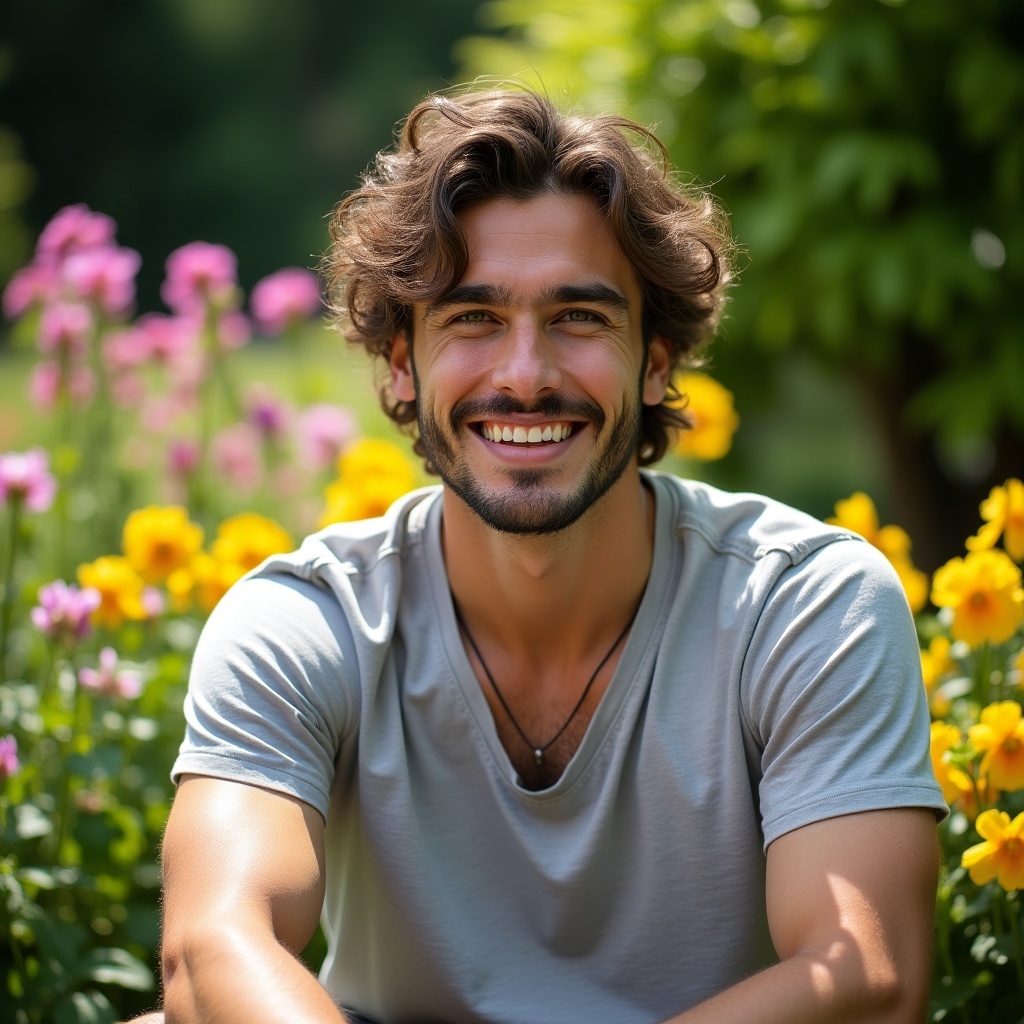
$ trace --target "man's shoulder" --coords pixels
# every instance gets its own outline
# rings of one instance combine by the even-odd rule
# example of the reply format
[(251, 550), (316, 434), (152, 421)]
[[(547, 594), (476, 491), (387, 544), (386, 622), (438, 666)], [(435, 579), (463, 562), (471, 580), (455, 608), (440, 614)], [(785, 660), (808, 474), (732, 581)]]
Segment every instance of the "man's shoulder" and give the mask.
[(430, 509), (439, 498), (441, 486), (433, 486), (412, 491), (399, 499), (380, 517), (332, 524), (308, 536), (295, 551), (273, 556), (252, 572), (253, 576), (287, 574), (314, 582), (337, 573), (349, 577), (364, 576), (420, 545), (428, 527)]
[(767, 496), (748, 492), (730, 492), (700, 481), (681, 479), (667, 473), (648, 473), (660, 496), (666, 497), (670, 504), (670, 517), (661, 520), (680, 538), (699, 539), (713, 551), (738, 557), (754, 563), (774, 552), (782, 555), (794, 566), (827, 545), (845, 540), (867, 545), (859, 535), (830, 525), (806, 513)]

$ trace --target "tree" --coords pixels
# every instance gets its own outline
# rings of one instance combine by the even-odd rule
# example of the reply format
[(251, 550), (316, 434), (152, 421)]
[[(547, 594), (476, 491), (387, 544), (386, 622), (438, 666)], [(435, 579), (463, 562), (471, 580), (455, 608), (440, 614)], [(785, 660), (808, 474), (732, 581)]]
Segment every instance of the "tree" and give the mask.
[(467, 74), (516, 75), (533, 68), (549, 94), (567, 93), (589, 112), (620, 110), (656, 127), (675, 164), (709, 183), (730, 211), (745, 265), (732, 302), (726, 350), (729, 371), (759, 388), (781, 353), (800, 352), (857, 383), (884, 441), (894, 515), (913, 534), (918, 561), (930, 569), (947, 558), (977, 526), (977, 505), (990, 486), (1022, 471), (1024, 449), (1024, 6), (999, 0), (760, 0), (500, 0), (485, 8), (494, 34), (465, 40), (460, 51)]

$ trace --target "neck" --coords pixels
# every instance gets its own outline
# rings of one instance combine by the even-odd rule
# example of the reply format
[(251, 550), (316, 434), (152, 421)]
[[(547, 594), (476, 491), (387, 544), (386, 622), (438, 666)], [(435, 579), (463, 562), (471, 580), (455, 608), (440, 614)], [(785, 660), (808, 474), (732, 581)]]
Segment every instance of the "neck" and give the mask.
[(570, 664), (589, 657), (595, 649), (607, 645), (636, 611), (649, 575), (653, 550), (654, 501), (634, 464), (576, 524), (553, 535), (533, 536), (504, 535), (486, 526), (454, 493), (445, 490), (442, 536), (449, 583), (456, 602), (473, 635), (486, 637), (506, 651), (517, 654), (525, 661), (551, 665), (552, 659)]

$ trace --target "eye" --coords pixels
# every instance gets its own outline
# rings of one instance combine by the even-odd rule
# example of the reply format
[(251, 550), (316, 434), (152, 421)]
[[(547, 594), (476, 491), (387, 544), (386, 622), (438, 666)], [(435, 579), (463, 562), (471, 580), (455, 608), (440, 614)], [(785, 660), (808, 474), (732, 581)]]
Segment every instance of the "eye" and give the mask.
[(603, 323), (604, 321), (600, 315), (592, 311), (583, 309), (574, 309), (566, 312), (561, 319), (566, 322), (575, 323)]
[(489, 318), (488, 314), (481, 310), (471, 310), (461, 313), (454, 317), (452, 322), (457, 323), (485, 323)]

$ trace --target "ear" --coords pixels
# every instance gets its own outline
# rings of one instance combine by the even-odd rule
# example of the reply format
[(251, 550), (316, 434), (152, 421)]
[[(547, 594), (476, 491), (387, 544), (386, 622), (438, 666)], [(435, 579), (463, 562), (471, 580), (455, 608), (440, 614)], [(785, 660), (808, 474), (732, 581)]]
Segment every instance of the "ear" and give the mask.
[(389, 360), (389, 367), (392, 392), (399, 401), (412, 402), (416, 401), (415, 378), (413, 370), (412, 354), (407, 336), (403, 331), (392, 336)]
[(671, 356), (672, 346), (669, 340), (660, 335), (653, 335), (648, 345), (647, 362), (643, 385), (642, 399), (645, 405), (654, 406), (659, 404), (663, 401), (668, 387), (671, 370)]

